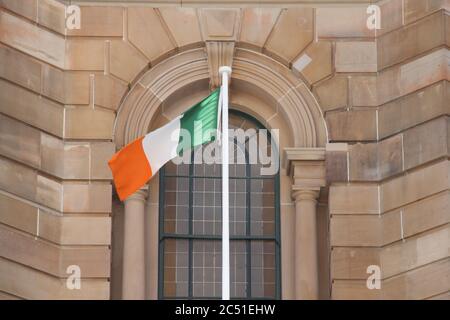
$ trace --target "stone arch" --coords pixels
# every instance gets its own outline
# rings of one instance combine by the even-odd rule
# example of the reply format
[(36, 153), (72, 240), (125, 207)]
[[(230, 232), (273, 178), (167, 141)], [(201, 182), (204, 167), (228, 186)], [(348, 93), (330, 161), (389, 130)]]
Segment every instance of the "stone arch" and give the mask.
[[(252, 109), (252, 114), (270, 128), (275, 128), (271, 121), (278, 120), (278, 124), (289, 128), (288, 136), (292, 137), (292, 141), (284, 147), (306, 148), (323, 147), (327, 140), (327, 134), (325, 122), (319, 106), (313, 95), (303, 81), (292, 73), (288, 68), (263, 54), (240, 48), (236, 48), (232, 66), (233, 70), (231, 90), (232, 94), (231, 102), (240, 105), (239, 101), (246, 97), (248, 101), (251, 95), (265, 107), (263, 112), (259, 113), (257, 108)], [(142, 75), (135, 83), (123, 101), (119, 109), (114, 128), (114, 138), (117, 148), (121, 147), (142, 135), (146, 134), (159, 114), (164, 114), (164, 108), (168, 106), (168, 101), (175, 101), (174, 97), (185, 99), (184, 93), (188, 91), (193, 103), (200, 97), (199, 92), (206, 93), (207, 86), (210, 76), (208, 64), (208, 58), (204, 48), (198, 48), (185, 51), (166, 59)], [(164, 115), (169, 120), (170, 116)]]
[[(269, 129), (281, 129), (279, 137), (280, 167), (281, 251), (282, 296), (284, 299), (317, 298), (317, 264), (310, 262), (317, 258), (316, 246), (315, 221), (301, 221), (299, 212), (308, 212), (306, 216), (315, 216), (315, 206), (324, 178), (323, 170), (324, 148), (327, 141), (327, 131), (324, 118), (317, 102), (305, 83), (284, 65), (265, 55), (248, 49), (236, 47), (233, 55), (230, 93), (230, 105), (254, 117)], [(123, 99), (116, 118), (113, 136), (117, 149), (170, 121), (209, 93), (211, 73), (207, 50), (203, 47), (187, 50), (167, 58), (145, 72), (135, 81), (133, 86)], [(127, 201), (140, 203), (142, 223), (135, 225), (140, 234), (145, 233), (146, 257), (154, 257), (146, 260), (150, 267), (138, 269), (145, 271), (145, 278), (141, 274), (136, 281), (126, 280), (130, 283), (145, 282), (145, 298), (157, 299), (158, 275), (158, 232), (159, 210), (159, 179), (155, 178), (150, 181), (147, 189), (139, 191)], [(305, 228), (301, 237), (296, 237), (294, 225), (301, 225)], [(309, 239), (299, 248), (299, 239)], [(134, 285), (129, 285), (129, 290), (135, 290)], [(127, 214), (125, 209), (125, 218), (134, 214)], [(129, 233), (131, 239), (136, 235)]]

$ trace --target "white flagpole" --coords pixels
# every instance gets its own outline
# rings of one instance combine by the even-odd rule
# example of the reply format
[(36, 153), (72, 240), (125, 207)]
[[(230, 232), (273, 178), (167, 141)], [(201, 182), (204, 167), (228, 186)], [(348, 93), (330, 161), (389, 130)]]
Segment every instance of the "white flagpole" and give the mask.
[(230, 263), (229, 240), (229, 156), (228, 125), (228, 81), (231, 74), (231, 68), (227, 66), (223, 66), (219, 68), (219, 73), (222, 77), (222, 86), (221, 90), (222, 100), (222, 136), (221, 134), (222, 142), (222, 300), (230, 300)]

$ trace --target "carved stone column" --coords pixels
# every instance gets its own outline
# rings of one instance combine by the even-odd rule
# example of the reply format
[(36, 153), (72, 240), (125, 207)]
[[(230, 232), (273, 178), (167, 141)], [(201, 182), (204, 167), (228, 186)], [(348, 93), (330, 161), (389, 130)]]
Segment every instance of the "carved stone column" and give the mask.
[(296, 149), (286, 149), (286, 158), (288, 161), (288, 169), (293, 180), (292, 192), (292, 196), (295, 202), (295, 213), (296, 211), (295, 223), (295, 298), (299, 300), (314, 300), (319, 298), (319, 292), (317, 232), (317, 224), (316, 207), (321, 187), (325, 187), (325, 150), (317, 148), (312, 149), (296, 148)]
[(316, 216), (316, 207), (319, 191), (311, 189), (298, 190), (293, 192), (293, 197), (295, 201), (295, 209), (296, 213), (295, 222), (295, 297), (299, 300), (305, 300), (318, 299), (318, 290), (319, 286), (318, 271), (317, 233)]
[(124, 225), (123, 271), (122, 284), (122, 298), (126, 300), (145, 300), (145, 206), (148, 192), (147, 187), (139, 190), (125, 200)]

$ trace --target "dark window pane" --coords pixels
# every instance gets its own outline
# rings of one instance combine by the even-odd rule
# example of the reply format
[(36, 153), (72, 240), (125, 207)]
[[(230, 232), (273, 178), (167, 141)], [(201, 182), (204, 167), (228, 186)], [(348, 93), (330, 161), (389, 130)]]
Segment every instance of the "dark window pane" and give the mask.
[(267, 297), (265, 298), (275, 297), (275, 271), (276, 273), (275, 264), (276, 259), (275, 256), (275, 241), (251, 241), (251, 272), (252, 294), (253, 297)]
[(247, 270), (246, 257), (247, 257), (246, 242), (244, 241), (234, 241), (230, 243), (230, 263), (231, 267), (230, 274), (230, 295), (233, 297), (242, 298), (247, 296), (247, 279), (246, 274)]
[(221, 244), (219, 241), (197, 240), (193, 240), (193, 295), (196, 297), (219, 297), (221, 289)]
[[(163, 172), (164, 186), (162, 201), (164, 218), (164, 223), (162, 236), (164, 240), (163, 279), (163, 293), (165, 297), (188, 297), (191, 291), (193, 298), (221, 297), (221, 241), (208, 239), (205, 237), (220, 237), (222, 232), (222, 196), (221, 163), (207, 164), (201, 162), (202, 158), (212, 154), (216, 159), (220, 159), (221, 149), (213, 142), (185, 154), (184, 159), (193, 163), (176, 165), (171, 162), (166, 165)], [(256, 146), (257, 126), (253, 121), (232, 113), (230, 113), (230, 128), (252, 129), (250, 138), (248, 130), (243, 144), (236, 139), (230, 139), (229, 191), (230, 237), (276, 237), (276, 200), (275, 176), (261, 176), (261, 164), (252, 162), (255, 158), (247, 153)], [(231, 296), (237, 298), (257, 297), (276, 298), (276, 251), (275, 241), (252, 240), (230, 240), (230, 257), (231, 269), (230, 280)], [(174, 240), (167, 238), (168, 234), (187, 235), (191, 231), (194, 236), (206, 238), (189, 240), (185, 239)], [(193, 274), (189, 284), (189, 273)]]
[(181, 240), (167, 239), (164, 243), (164, 261), (165, 265), (164, 272), (164, 295), (168, 297), (187, 296), (188, 292), (188, 240)]

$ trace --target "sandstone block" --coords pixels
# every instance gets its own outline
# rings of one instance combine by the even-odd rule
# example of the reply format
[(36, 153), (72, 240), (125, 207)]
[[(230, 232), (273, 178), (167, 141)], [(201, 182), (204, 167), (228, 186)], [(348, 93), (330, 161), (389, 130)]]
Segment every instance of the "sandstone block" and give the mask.
[(16, 49), (26, 53), (34, 57), (56, 66), (60, 68), (64, 68), (65, 47), (65, 42), (64, 38), (36, 26), (19, 18), (0, 10), (0, 41)]
[(90, 84), (90, 75), (87, 73), (78, 73), (63, 71), (46, 65), (43, 66), (42, 75), (43, 82), (42, 91), (43, 94), (53, 99), (65, 104), (89, 104)]
[(429, 14), (442, 8), (446, 5), (443, 3), (447, 0), (405, 0), (404, 5), (405, 24), (409, 24)]
[(115, 152), (115, 145), (110, 142), (98, 142), (94, 143), (91, 143), (90, 147), (91, 153), (91, 158), (90, 175), (91, 179), (112, 179), (111, 171), (107, 163), (111, 158)]
[[(183, 47), (195, 45), (200, 45), (202, 38), (196, 11), (194, 8), (182, 7), (177, 7), (165, 8), (163, 7), (158, 9), (159, 13), (173, 36), (178, 47)], [(170, 46), (167, 42), (167, 50), (170, 50)]]
[(314, 42), (303, 52), (298, 59), (293, 62), (293, 69), (301, 73), (310, 84), (312, 84), (332, 74), (332, 46), (330, 42), (324, 41)]
[(389, 0), (391, 1), (384, 2), (379, 5), (381, 10), (381, 29), (376, 34), (381, 35), (396, 29), (400, 28), (403, 24), (403, 7), (402, 0)]
[(110, 184), (102, 183), (75, 183), (64, 182), (64, 204), (63, 208), (64, 212), (71, 212), (75, 213), (80, 212), (107, 213), (111, 212), (111, 202), (112, 188)]
[(396, 178), (381, 185), (382, 209), (382, 213), (413, 202), (442, 191), (449, 189), (448, 170), (448, 161), (444, 160), (435, 164), (430, 165), (426, 167), (418, 169), (406, 175)]
[(105, 109), (100, 108), (82, 107), (66, 106), (65, 119), (65, 137), (73, 139), (111, 139), (112, 135), (112, 130), (115, 117), (114, 113)]
[(345, 38), (354, 37), (374, 37), (374, 30), (369, 30), (367, 27), (367, 20), (369, 16), (366, 12), (366, 6), (362, 6), (358, 7), (321, 7), (316, 9), (316, 21), (318, 37), (321, 38), (337, 38), (341, 37)]
[(277, 19), (280, 14), (281, 10), (277, 8), (245, 8), (243, 11), (241, 32), (240, 35), (240, 41), (254, 45), (258, 47), (263, 47), (265, 42), (271, 31)]
[(26, 90), (9, 83), (3, 80), (0, 80), (0, 112), (48, 132), (58, 136), (62, 136), (63, 130), (63, 107), (60, 105), (48, 99), (41, 97)]
[(334, 279), (367, 279), (368, 276), (367, 271), (367, 267), (371, 265), (381, 265), (380, 254), (381, 249), (377, 248), (355, 248), (337, 247), (332, 249), (331, 254), (331, 277)]
[(110, 72), (114, 75), (127, 82), (132, 82), (136, 78), (138, 74), (144, 70), (148, 63), (147, 59), (138, 51), (128, 44), (119, 40), (111, 41), (110, 46)]
[(440, 193), (435, 196), (430, 197), (402, 208), (403, 214), (403, 228), (405, 237), (409, 237), (414, 235), (446, 224), (450, 222), (450, 195), (448, 191)]
[(317, 97), (320, 105), (323, 111), (331, 110), (341, 108), (348, 106), (348, 81), (347, 77), (341, 76), (335, 76), (335, 77), (320, 83), (314, 87), (313, 91)]
[[(50, 0), (39, 0), (38, 3), (38, 20), (37, 18), (39, 24), (48, 28), (64, 35), (66, 34), (66, 6), (63, 4), (56, 1)], [(84, 16), (83, 18), (83, 25), (84, 23)]]
[(329, 112), (326, 113), (326, 119), (328, 126), (330, 141), (377, 141), (377, 131), (376, 110), (370, 109), (352, 109), (343, 111)]
[(82, 70), (103, 71), (105, 66), (105, 41), (95, 39), (80, 38), (76, 39), (70, 39), (66, 41), (66, 48), (65, 63), (66, 69), (71, 70)]
[(442, 12), (439, 12), (416, 23), (397, 30), (382, 36), (378, 38), (379, 67), (382, 69), (416, 56), (441, 45), (445, 44), (445, 39), (444, 16)]
[(39, 130), (35, 129), (20, 122), (2, 115), (0, 115), (0, 154), (37, 168), (40, 166), (40, 134)]
[(0, 65), (0, 77), (1, 77), (10, 81), (18, 84), (31, 90), (39, 93), (41, 89), (41, 65), (36, 61), (19, 52), (2, 45), (0, 45), (0, 60), (3, 62)]
[(349, 184), (350, 185), (334, 185), (330, 187), (329, 204), (331, 214), (379, 214), (380, 210), (379, 205), (378, 185)]
[(0, 257), (0, 290), (27, 299), (105, 299), (109, 299), (109, 282), (105, 279), (96, 279), (94, 280), (82, 279), (82, 288), (79, 290), (69, 290), (66, 286), (66, 279), (61, 279), (41, 272), (5, 259)]
[[(306, 48), (308, 44), (312, 42), (314, 36), (313, 31), (313, 10), (309, 8), (293, 8), (282, 11), (280, 16), (266, 44), (266, 49), (273, 53), (287, 62), (292, 61), (302, 50)], [(289, 42), (289, 46), (283, 45)]]
[(36, 21), (37, 17), (37, 4), (38, 0), (24, 0), (20, 2), (16, 0), (1, 0), (0, 3), (0, 7), (3, 7), (22, 16), (26, 17), (26, 18), (31, 20)]
[(111, 217), (89, 216), (59, 216), (46, 212), (41, 212), (39, 216), (39, 236), (61, 245), (109, 245), (111, 236)]
[(95, 74), (94, 83), (94, 101), (95, 105), (101, 106), (113, 110), (117, 110), (123, 97), (128, 89), (125, 83), (110, 76), (102, 74)]
[(124, 9), (122, 7), (106, 6), (81, 6), (81, 20), (82, 18), (81, 28), (72, 30), (68, 29), (67, 34), (71, 36), (80, 36), (103, 37), (123, 37), (123, 13)]
[(8, 196), (4, 194), (0, 194), (0, 223), (4, 224), (23, 231), (27, 232), (31, 234), (37, 234), (37, 229), (38, 209), (32, 206), (12, 197)]
[(336, 43), (335, 67), (337, 72), (377, 72), (377, 43), (375, 42), (356, 41), (350, 42), (342, 42), (340, 41)]
[[(128, 13), (128, 40), (134, 45), (151, 61), (155, 60), (162, 55), (174, 49), (174, 46), (169, 37), (164, 29), (158, 16), (153, 8), (147, 8), (131, 7), (127, 9)], [(148, 39), (152, 39), (154, 41), (148, 41)]]
[(379, 108), (379, 134), (381, 138), (397, 133), (421, 123), (432, 119), (447, 113), (448, 105), (446, 102), (446, 87), (448, 91), (447, 81), (443, 81), (430, 86), (384, 105)]
[(405, 169), (409, 169), (419, 165), (448, 155), (448, 125), (447, 117), (442, 117), (405, 131), (404, 136), (404, 141), (403, 143), (404, 147)]

